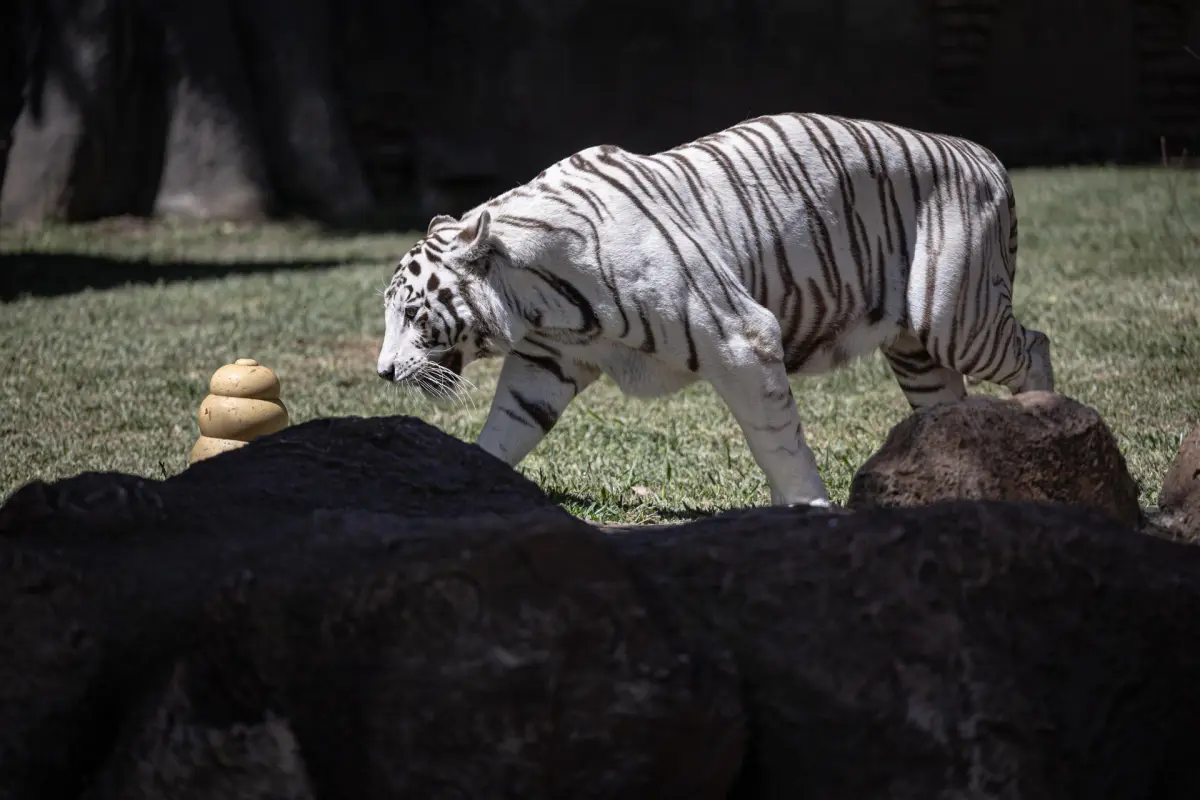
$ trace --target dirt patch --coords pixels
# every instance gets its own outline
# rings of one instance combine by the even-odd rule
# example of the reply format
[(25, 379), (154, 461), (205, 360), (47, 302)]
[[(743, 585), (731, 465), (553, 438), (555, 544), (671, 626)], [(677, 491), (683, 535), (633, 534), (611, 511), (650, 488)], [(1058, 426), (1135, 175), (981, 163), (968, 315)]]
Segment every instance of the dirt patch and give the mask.
[(368, 369), (373, 374), (378, 355), (379, 342), (373, 338), (362, 338), (335, 340), (327, 343), (298, 341), (302, 352), (282, 353), (275, 359), (275, 364), (280, 370), (307, 370), (318, 369), (342, 372), (360, 372)]
[(339, 341), (333, 345), (332, 352), (339, 358), (350, 364), (361, 364), (373, 366), (378, 359), (380, 343), (379, 339), (375, 337), (364, 337)]

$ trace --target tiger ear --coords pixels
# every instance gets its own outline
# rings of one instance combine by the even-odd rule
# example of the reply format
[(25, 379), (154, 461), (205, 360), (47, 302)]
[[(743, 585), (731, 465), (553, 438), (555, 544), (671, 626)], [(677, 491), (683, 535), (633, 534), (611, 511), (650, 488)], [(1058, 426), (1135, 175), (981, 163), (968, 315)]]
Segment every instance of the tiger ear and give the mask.
[(489, 211), (485, 208), (474, 223), (463, 228), (457, 237), (458, 243), (464, 248), (460, 257), (464, 263), (474, 263), (482, 260), (493, 251), (502, 248), (501, 242), (491, 233), (491, 219)]
[(431, 219), (427, 228), (426, 235), (427, 236), (431, 235), (436, 227), (457, 221), (451, 216), (442, 214), (438, 214)]

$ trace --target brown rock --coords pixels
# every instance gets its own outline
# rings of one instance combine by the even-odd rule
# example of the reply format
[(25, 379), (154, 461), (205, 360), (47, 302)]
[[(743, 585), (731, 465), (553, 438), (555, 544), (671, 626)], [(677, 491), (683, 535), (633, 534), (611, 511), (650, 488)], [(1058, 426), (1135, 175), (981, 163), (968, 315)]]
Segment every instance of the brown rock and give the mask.
[(1172, 531), (1190, 537), (1200, 536), (1200, 427), (1196, 427), (1181, 443), (1177, 456), (1166, 474), (1159, 496), (1158, 506), (1163, 513), (1160, 517)]
[(1111, 432), (1096, 410), (1061, 394), (1031, 392), (1009, 397), (972, 396), (961, 402), (942, 404), (914, 412), (891, 430), (882, 447), (863, 464), (853, 479), (847, 506), (857, 509), (884, 506), (912, 506), (957, 499), (1016, 500), (1065, 503), (1094, 508), (1129, 526), (1140, 525), (1139, 491)]

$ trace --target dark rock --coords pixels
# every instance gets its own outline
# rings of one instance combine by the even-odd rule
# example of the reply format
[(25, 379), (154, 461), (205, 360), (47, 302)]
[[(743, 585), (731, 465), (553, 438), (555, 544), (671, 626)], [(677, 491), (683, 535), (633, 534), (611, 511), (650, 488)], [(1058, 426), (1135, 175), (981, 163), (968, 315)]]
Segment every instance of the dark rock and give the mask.
[(964, 502), (863, 510), (757, 509), (649, 531), (599, 532), (555, 506), (531, 483), (483, 452), (410, 417), (306, 422), (198, 464), (165, 482), (104, 473), (22, 488), (0, 510), (0, 797), (172, 798), (177, 797), (488, 797), (990, 797), (1179, 800), (1196, 796), (1200, 773), (1190, 742), (1200, 723), (1200, 549), (1138, 533), (1097, 511), (1058, 503)]
[(245, 72), (225, 4), (175, 0), (155, 4), (128, 0), (24, 0), (19, 53), (27, 63), (20, 74), (26, 98), (15, 126), (0, 201), (0, 223), (19, 224), (85, 220), (113, 215), (158, 213), (167, 216), (254, 218), (265, 213), (269, 195)]
[(1066, 506), (1022, 503), (958, 502), (907, 509), (879, 509), (837, 515), (778, 508), (739, 512), (655, 531), (612, 534), (620, 549), (675, 602), (702, 622), (720, 647), (732, 650), (743, 689), (750, 740), (746, 765), (732, 798), (854, 797), (920, 798), (959, 797), (1154, 800), (1195, 797), (1200, 788), (1200, 766), (1190, 745), (1200, 726), (1200, 549), (1138, 534), (1093, 511)]
[(134, 7), (136, 0), (11, 0), (0, 14), (0, 24), (11, 47), (1, 57), (13, 65), (0, 71), (0, 81), (6, 94), (0, 109), (0, 139), (8, 139), (7, 168), (0, 168), (0, 223), (19, 225), (95, 219), (117, 214), (149, 212), (151, 193), (146, 186), (157, 186), (163, 134), (161, 91), (158, 76), (161, 70), (160, 34)]
[(735, 677), (718, 651), (705, 652), (698, 634), (613, 549), (609, 540), (549, 501), (535, 486), (500, 461), (413, 418), (319, 420), (298, 425), (198, 464), (165, 482), (97, 472), (20, 489), (0, 513), (0, 798), (76, 796), (90, 783), (90, 798), (210, 796), (251, 797), (390, 797), (483, 796), (507, 787), (520, 796), (721, 798), (740, 764), (742, 741)]
[(855, 509), (892, 506), (914, 506), (955, 499), (1012, 500), (1066, 503), (1098, 509), (1126, 525), (1140, 524), (1139, 488), (1130, 474), (1114, 437), (1097, 411), (1064, 395), (1041, 392), (1031, 392), (1009, 397), (971, 396), (961, 402), (941, 404), (913, 412), (890, 431), (882, 447), (864, 463), (852, 480), (847, 506)]
[[(93, 798), (169, 797), (165, 776), (194, 787), (219, 779), (233, 787), (232, 769), (201, 746), (213, 737), (230, 743), (236, 764), (250, 763), (243, 796), (301, 796), (304, 772), (316, 796), (368, 798), (441, 797), (724, 798), (741, 763), (743, 739), (736, 676), (681, 627), (685, 621), (617, 554), (609, 540), (579, 521), (545, 513), (406, 523), (395, 516), (321, 511), (290, 531), (276, 558), (229, 580), (202, 620), (195, 642), (145, 708), (126, 719), (122, 739), (99, 779)], [(293, 739), (303, 758), (289, 755)]]
[[(181, 0), (17, 0), (21, 13), (5, 13), (20, 23), (4, 35), (17, 46), (0, 64), (0, 122), (6, 124), (0, 138), (10, 152), (0, 200), (0, 222), (11, 224), (75, 221), (125, 213), (201, 219), (259, 219), (274, 211), (299, 210), (320, 217), (344, 217), (368, 212), (373, 203), (351, 141), (327, 58), (329, 27), (324, 0), (294, 3)], [(9, 149), (8, 121), (18, 111)]]
[(472, 444), (465, 443), (416, 418), (401, 416), (368, 418), (347, 417), (312, 420), (257, 439), (246, 446), (197, 463), (163, 481), (113, 473), (85, 473), (53, 483), (34, 481), (16, 490), (0, 510), (0, 536), (49, 535), (94, 536), (101, 530), (123, 535), (131, 526), (152, 525), (165, 529), (207, 532), (218, 526), (230, 526), (249, 538), (254, 518), (304, 517), (316, 509), (349, 509), (392, 513), (407, 517), (453, 517), (468, 513), (499, 513), (549, 508), (569, 517), (537, 485)]
[(7, 225), (22, 225), (65, 220), (71, 192), (86, 189), (76, 184), (72, 186), (72, 169), (77, 152), (82, 146), (84, 131), (82, 112), (66, 94), (61, 85), (56, 82), (44, 86), (41, 98), (43, 117), (37, 120), (27, 109), (21, 113), (13, 129), (8, 156), (8, 167), (0, 198), (0, 223)]
[(1159, 496), (1160, 522), (1175, 532), (1191, 538), (1200, 537), (1200, 426), (1183, 439), (1176, 457), (1165, 477)]
[(363, 509), (396, 514), (401, 521), (422, 517), (543, 510), (547, 514), (572, 519), (528, 480), (484, 452), (411, 417), (318, 420), (298, 425), (198, 464), (165, 482), (118, 474), (88, 473), (54, 483), (34, 482), (16, 491), (0, 509), (0, 756), (0, 797), (59, 796), (80, 781), (104, 746), (125, 705), (138, 696), (147, 677), (189, 646), (204, 602), (227, 575), (271, 563), (291, 545), (284, 523), (303, 523), (315, 509)]
[[(83, 795), (88, 800), (171, 798), (175, 800), (209, 800), (214, 797), (235, 800), (316, 800), (297, 739), (288, 722), (269, 714), (259, 723), (216, 727), (199, 722), (183, 685), (186, 675), (182, 668), (174, 670), (165, 688), (133, 716), (137, 726), (129, 726), (128, 736), (117, 745), (119, 756), (111, 759), (100, 779)], [(132, 749), (137, 751), (136, 761), (128, 758)], [(139, 771), (135, 774), (124, 771), (132, 767)]]
[(510, 513), (550, 507), (569, 517), (536, 484), (475, 445), (460, 440), (415, 417), (318, 418), (255, 440), (249, 445), (197, 463), (163, 483), (193, 496), (200, 491), (244, 505), (277, 504), (280, 508), (309, 509), (330, 508), (385, 512), (408, 517), (455, 517), (468, 513)]

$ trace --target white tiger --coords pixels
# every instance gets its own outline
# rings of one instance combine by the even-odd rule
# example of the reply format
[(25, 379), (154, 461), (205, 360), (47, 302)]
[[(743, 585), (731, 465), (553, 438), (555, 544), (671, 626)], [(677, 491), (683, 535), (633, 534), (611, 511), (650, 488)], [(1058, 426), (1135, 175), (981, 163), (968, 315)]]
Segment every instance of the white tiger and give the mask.
[(1005, 386), (1013, 392), (1054, 389), (1049, 338), (1016, 322), (1011, 305), (1017, 242), (1015, 203), (1007, 171), (990, 151), (969, 141), (883, 123), (812, 114), (762, 116), (662, 153), (640, 156), (609, 145), (588, 148), (553, 165), (536, 178), (455, 218), (434, 216), (425, 235), (400, 261), (385, 294), (385, 333), (377, 365), (380, 377), (438, 394), (456, 382), (467, 362), (489, 356), (505, 357), (496, 394), (477, 444), (515, 467), (551, 429), (570, 401), (604, 373), (627, 394), (646, 397), (672, 393), (699, 379), (709, 381), (731, 410), (770, 485), (772, 503), (828, 505), (828, 495), (801, 425), (788, 374), (815, 374), (881, 348), (912, 408), (965, 397), (964, 375)]

